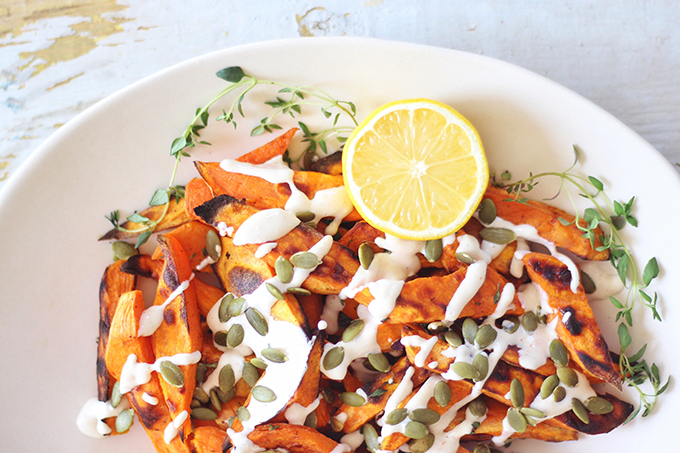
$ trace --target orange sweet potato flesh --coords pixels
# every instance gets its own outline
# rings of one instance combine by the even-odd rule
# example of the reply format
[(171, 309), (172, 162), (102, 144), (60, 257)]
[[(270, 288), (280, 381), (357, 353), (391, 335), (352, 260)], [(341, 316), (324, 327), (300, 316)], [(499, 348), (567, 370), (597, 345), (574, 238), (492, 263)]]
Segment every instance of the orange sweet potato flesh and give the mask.
[[(178, 199), (171, 196), (167, 212), (157, 226), (155, 231), (160, 232), (183, 224), (190, 220), (185, 210), (185, 202), (184, 198)], [(127, 221), (121, 224), (121, 227), (132, 230), (143, 229), (139, 232), (133, 233), (119, 230), (115, 228), (111, 230), (98, 240), (125, 239), (139, 236), (146, 228), (145, 224)], [(164, 205), (148, 207), (139, 214), (152, 220), (157, 220), (161, 216), (165, 209)]]
[(338, 445), (338, 443), (316, 430), (306, 426), (281, 423), (267, 424), (258, 426), (255, 430), (248, 434), (248, 438), (258, 446), (265, 449), (272, 450), (280, 448), (286, 450), (291, 453), (331, 453)]
[(237, 158), (236, 161), (254, 164), (262, 164), (272, 159), (273, 158), (284, 154), (288, 147), (294, 135), (300, 129), (296, 128), (291, 128), (288, 131), (262, 146), (252, 151)]
[[(199, 221), (190, 221), (172, 230), (165, 234), (166, 237), (171, 236), (178, 240), (190, 261), (190, 265), (195, 271), (205, 258), (205, 256), (203, 252), (206, 246), (206, 237), (209, 231), (214, 230), (214, 228)], [(152, 260), (158, 260), (162, 258), (162, 250), (158, 247), (152, 256)], [(210, 266), (205, 266), (201, 271), (212, 273), (213, 271)]]
[(295, 403), (305, 407), (311, 405), (318, 397), (320, 389), (320, 380), (321, 376), (320, 367), (321, 358), (323, 351), (324, 340), (321, 335), (316, 337), (308, 358), (307, 369), (304, 374), (296, 391), (286, 407), (289, 407)]
[(153, 260), (150, 255), (142, 254), (134, 255), (121, 265), (120, 271), (134, 276), (140, 276), (156, 280), (158, 280), (162, 271), (164, 264), (163, 259)]
[(226, 436), (226, 431), (213, 426), (202, 426), (196, 428), (193, 433), (193, 436), (188, 443), (191, 453), (222, 453), (222, 446)]
[(586, 374), (599, 379), (621, 389), (622, 385), (620, 376), (612, 361), (608, 347), (600, 331), (584, 291), (580, 284), (575, 294), (570, 287), (572, 279), (571, 274), (566, 265), (553, 256), (536, 253), (530, 253), (523, 258), (529, 277), (548, 295), (548, 303), (555, 312), (548, 315), (550, 322), (555, 316), (559, 317), (556, 327), (556, 332), (569, 351), (571, 359), (583, 369)]
[(213, 198), (212, 190), (203, 179), (197, 177), (192, 179), (185, 187), (185, 211), (188, 217), (193, 220), (200, 220), (200, 218), (194, 214), (194, 208)]

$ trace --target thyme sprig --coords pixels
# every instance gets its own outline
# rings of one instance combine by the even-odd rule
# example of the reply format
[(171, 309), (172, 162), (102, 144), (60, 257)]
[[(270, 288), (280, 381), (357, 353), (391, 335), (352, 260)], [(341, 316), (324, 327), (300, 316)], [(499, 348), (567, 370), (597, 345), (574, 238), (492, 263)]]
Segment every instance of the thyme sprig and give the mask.
[[(332, 119), (332, 126), (320, 132), (312, 132), (307, 125), (298, 120), (298, 124), (304, 136), (302, 141), (308, 143), (304, 152), (294, 160), (286, 153), (284, 160), (290, 164), (303, 160), (303, 166), (307, 166), (318, 150), (328, 154), (327, 140), (334, 138), (342, 144), (357, 124), (355, 106), (352, 102), (337, 100), (324, 91), (315, 88), (302, 86), (294, 87), (274, 81), (259, 79), (246, 73), (238, 66), (221, 69), (216, 76), (230, 83), (206, 105), (197, 109), (193, 118), (183, 133), (172, 142), (170, 152), (175, 161), (168, 186), (155, 192), (150, 202), (150, 206), (164, 206), (160, 216), (153, 220), (137, 213), (127, 217), (127, 221), (144, 224), (141, 228), (131, 229), (123, 227), (120, 221), (120, 212), (116, 210), (106, 217), (117, 230), (129, 233), (140, 233), (136, 245), (137, 249), (147, 241), (168, 212), (172, 198), (180, 199), (184, 197), (184, 187), (175, 185), (175, 180), (182, 157), (190, 157), (190, 150), (199, 144), (210, 145), (210, 143), (201, 139), (200, 132), (207, 127), (210, 117), (210, 109), (215, 103), (229, 94), (236, 92), (237, 96), (228, 109), (215, 119), (237, 127), (236, 113), (245, 118), (243, 103), (249, 93), (259, 85), (272, 85), (280, 88), (275, 100), (264, 103), (274, 109), (273, 113), (261, 119), (259, 124), (250, 131), (251, 137), (283, 129), (277, 122), (280, 116), (288, 115), (293, 118), (302, 113), (303, 107), (318, 107), (326, 119)], [(349, 117), (354, 127), (339, 126), (339, 119), (344, 116)]]
[[(616, 270), (626, 290), (623, 301), (611, 296), (610, 301), (617, 310), (616, 318), (620, 349), (619, 364), (621, 377), (625, 384), (635, 389), (639, 396), (639, 405), (626, 422), (630, 421), (642, 411), (642, 417), (649, 415), (657, 403), (658, 397), (666, 391), (670, 381), (670, 377), (663, 384), (657, 364), (648, 365), (643, 358), (647, 345), (643, 345), (636, 353), (628, 356), (627, 351), (632, 342), (632, 337), (629, 328), (633, 326), (632, 312), (636, 304), (640, 303), (649, 309), (654, 320), (662, 321), (658, 309), (659, 298), (657, 293), (649, 289), (650, 284), (659, 274), (659, 266), (656, 257), (649, 259), (641, 273), (634, 259), (630, 249), (625, 243), (620, 232), (626, 225), (637, 227), (639, 223), (632, 213), (636, 197), (624, 202), (610, 199), (606, 193), (602, 181), (592, 175), (586, 177), (572, 172), (579, 160), (579, 149), (573, 146), (575, 160), (571, 166), (562, 172), (545, 172), (537, 174), (530, 173), (528, 178), (509, 183), (511, 176), (509, 172), (503, 172), (498, 181), (493, 177), (493, 184), (506, 189), (509, 196), (508, 200), (527, 204), (529, 200), (525, 195), (537, 185), (540, 179), (547, 177), (556, 177), (560, 179), (559, 189), (555, 195), (546, 200), (556, 199), (564, 190), (572, 203), (576, 214), (573, 220), (558, 218), (563, 225), (575, 225), (596, 251), (609, 251), (611, 263)], [(569, 187), (575, 188), (580, 196), (590, 201), (592, 207), (587, 207), (581, 216)], [(652, 387), (652, 392), (645, 391), (641, 386), (648, 381)]]

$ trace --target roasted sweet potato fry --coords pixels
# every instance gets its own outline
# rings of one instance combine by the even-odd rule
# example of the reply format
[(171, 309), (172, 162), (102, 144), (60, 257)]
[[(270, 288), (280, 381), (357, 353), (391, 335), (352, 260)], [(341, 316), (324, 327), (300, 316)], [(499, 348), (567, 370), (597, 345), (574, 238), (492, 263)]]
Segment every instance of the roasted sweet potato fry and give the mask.
[(188, 217), (193, 220), (202, 220), (194, 213), (193, 209), (214, 197), (212, 190), (202, 178), (193, 178), (185, 187), (185, 211)]
[(338, 443), (322, 434), (318, 431), (306, 426), (278, 423), (276, 424), (268, 424), (259, 426), (247, 436), (248, 438), (258, 446), (270, 450), (283, 448), (292, 453), (331, 453), (338, 445)]
[[(185, 210), (185, 202), (184, 197), (178, 200), (174, 197), (171, 197), (166, 214), (156, 227), (155, 231), (159, 232), (182, 225), (190, 219)], [(120, 230), (116, 228), (112, 229), (99, 239), (101, 241), (115, 239), (127, 239), (139, 236), (143, 232), (147, 229), (144, 224), (127, 221), (119, 226), (131, 230), (140, 230), (139, 232), (133, 233)], [(139, 214), (149, 219), (154, 221), (160, 218), (165, 209), (164, 205), (148, 207)]]
[[(209, 231), (214, 230), (211, 226), (199, 221), (190, 221), (164, 234), (167, 236), (171, 236), (177, 239), (181, 245), (190, 261), (191, 268), (196, 271), (206, 257), (204, 253), (206, 246), (206, 237)], [(152, 256), (152, 260), (158, 260), (162, 258), (162, 249), (158, 247)], [(200, 269), (204, 272), (208, 272), (212, 273), (212, 267), (205, 265)]]
[(188, 442), (191, 453), (222, 453), (222, 446), (226, 436), (226, 431), (216, 427), (205, 426), (195, 428), (193, 436)]
[(316, 161), (312, 163), (310, 170), (326, 174), (333, 175), (342, 175), (342, 151), (338, 151)]
[(237, 158), (236, 161), (254, 164), (262, 164), (270, 160), (275, 157), (283, 155), (286, 151), (294, 135), (300, 129), (296, 128), (291, 128), (286, 132), (273, 140), (252, 151)]

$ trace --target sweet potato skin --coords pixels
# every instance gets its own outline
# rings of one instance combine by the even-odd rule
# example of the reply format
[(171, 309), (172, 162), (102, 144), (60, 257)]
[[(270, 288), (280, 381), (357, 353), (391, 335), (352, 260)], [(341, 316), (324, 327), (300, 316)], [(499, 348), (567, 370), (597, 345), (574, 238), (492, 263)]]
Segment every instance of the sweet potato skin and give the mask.
[[(186, 212), (184, 198), (178, 199), (174, 196), (170, 198), (167, 212), (154, 231), (158, 232), (179, 226), (190, 220)], [(127, 221), (119, 225), (124, 228), (132, 230), (141, 229), (142, 231), (135, 233), (120, 230), (116, 228), (112, 229), (99, 239), (101, 241), (115, 239), (127, 239), (139, 236), (146, 228), (144, 224)], [(155, 220), (159, 219), (165, 209), (163, 204), (158, 206), (152, 206), (143, 210), (139, 214), (151, 220)]]
[(277, 423), (273, 424), (267, 424), (258, 426), (255, 430), (248, 434), (248, 438), (260, 447), (270, 450), (280, 448), (284, 448), (291, 453), (331, 453), (338, 445), (338, 443), (314, 429), (300, 425), (293, 425), (282, 423)]

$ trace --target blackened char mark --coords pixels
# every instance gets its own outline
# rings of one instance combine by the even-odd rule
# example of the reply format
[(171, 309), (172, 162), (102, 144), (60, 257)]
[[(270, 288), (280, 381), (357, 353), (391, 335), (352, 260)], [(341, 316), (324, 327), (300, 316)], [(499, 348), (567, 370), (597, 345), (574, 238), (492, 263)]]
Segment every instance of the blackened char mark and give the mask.
[(572, 307), (569, 306), (564, 308), (560, 309), (562, 316), (562, 323), (573, 336), (577, 336), (581, 334), (582, 330), (582, 323), (578, 320), (576, 312)]
[(553, 285), (565, 287), (570, 287), (572, 278), (571, 273), (565, 266), (544, 265), (538, 261), (533, 261), (531, 264), (534, 271), (543, 276), (546, 280), (550, 281)]

